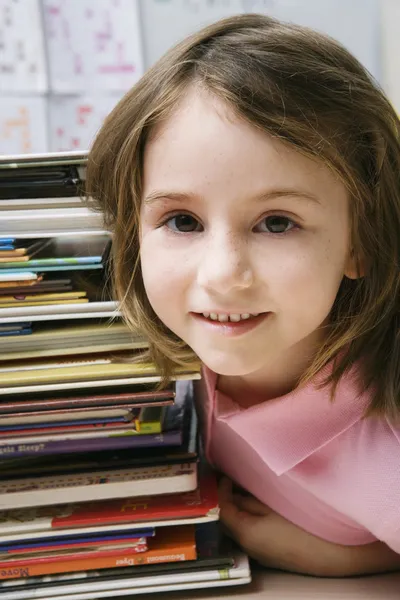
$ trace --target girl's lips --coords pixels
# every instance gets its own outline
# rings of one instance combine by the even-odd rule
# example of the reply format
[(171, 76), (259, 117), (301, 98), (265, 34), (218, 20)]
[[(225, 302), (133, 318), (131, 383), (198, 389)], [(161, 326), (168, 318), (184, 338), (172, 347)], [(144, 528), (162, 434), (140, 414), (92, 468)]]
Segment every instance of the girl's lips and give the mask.
[(250, 331), (257, 327), (260, 324), (272, 313), (269, 312), (259, 313), (258, 316), (236, 322), (226, 321), (227, 322), (214, 321), (209, 318), (205, 318), (203, 314), (195, 313), (190, 313), (198, 322), (212, 332), (218, 333), (229, 336), (236, 336), (241, 335)]

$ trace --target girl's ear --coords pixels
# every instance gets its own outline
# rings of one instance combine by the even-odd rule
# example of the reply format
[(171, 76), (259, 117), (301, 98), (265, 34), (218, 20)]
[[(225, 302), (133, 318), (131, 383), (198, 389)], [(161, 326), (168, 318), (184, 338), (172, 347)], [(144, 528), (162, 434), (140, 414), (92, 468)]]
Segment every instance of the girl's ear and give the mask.
[(356, 252), (352, 249), (349, 255), (344, 273), (347, 278), (355, 280), (360, 278), (365, 275), (365, 263), (363, 259), (355, 253)]

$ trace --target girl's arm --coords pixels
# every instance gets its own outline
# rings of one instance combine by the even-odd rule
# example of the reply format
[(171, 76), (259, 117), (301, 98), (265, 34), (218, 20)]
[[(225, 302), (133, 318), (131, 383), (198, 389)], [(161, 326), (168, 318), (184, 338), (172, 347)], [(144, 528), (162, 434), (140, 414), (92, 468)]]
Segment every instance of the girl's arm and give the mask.
[(251, 496), (232, 495), (231, 482), (225, 478), (220, 483), (220, 497), (221, 519), (228, 532), (250, 556), (262, 564), (271, 568), (323, 577), (341, 577), (400, 570), (400, 555), (381, 542), (358, 546), (344, 546), (326, 541), (308, 533), (285, 519)]

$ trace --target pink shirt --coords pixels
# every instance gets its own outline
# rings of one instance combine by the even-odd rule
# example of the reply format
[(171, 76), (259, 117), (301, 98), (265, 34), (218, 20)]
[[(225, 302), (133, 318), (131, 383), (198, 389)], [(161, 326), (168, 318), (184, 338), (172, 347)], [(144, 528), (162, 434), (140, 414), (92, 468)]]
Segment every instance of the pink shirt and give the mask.
[(217, 375), (204, 367), (199, 396), (199, 415), (203, 426), (206, 458), (217, 468), (276, 512), (307, 531), (328, 541), (345, 545), (360, 545), (380, 540), (400, 554), (400, 427), (393, 427), (386, 418), (361, 418), (369, 400), (368, 394), (358, 395), (355, 380), (351, 375), (343, 377), (338, 387), (335, 402), (331, 402), (329, 388), (317, 389), (315, 382), (297, 389), (287, 395), (244, 409), (216, 389)]

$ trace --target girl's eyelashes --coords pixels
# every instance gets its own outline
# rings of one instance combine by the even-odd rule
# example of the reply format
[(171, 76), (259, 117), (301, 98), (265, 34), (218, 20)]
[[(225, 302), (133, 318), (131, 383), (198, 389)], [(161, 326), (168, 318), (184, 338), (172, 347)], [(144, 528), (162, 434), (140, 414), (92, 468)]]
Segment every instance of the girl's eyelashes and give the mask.
[(172, 231), (178, 233), (191, 233), (198, 232), (203, 230), (202, 226), (196, 218), (189, 214), (185, 213), (179, 213), (171, 216), (160, 225), (162, 226), (166, 226)]
[(284, 215), (274, 214), (265, 217), (256, 225), (254, 229), (264, 233), (279, 234), (284, 234), (295, 228), (298, 228), (298, 225), (290, 218)]
[[(252, 229), (257, 233), (264, 233), (278, 235), (288, 234), (291, 230), (299, 228), (298, 224), (288, 217), (281, 214), (276, 214), (272, 215), (266, 216)], [(175, 233), (196, 233), (204, 230), (203, 225), (192, 215), (188, 213), (176, 213), (178, 214), (170, 215), (159, 224), (159, 228), (164, 226)]]

